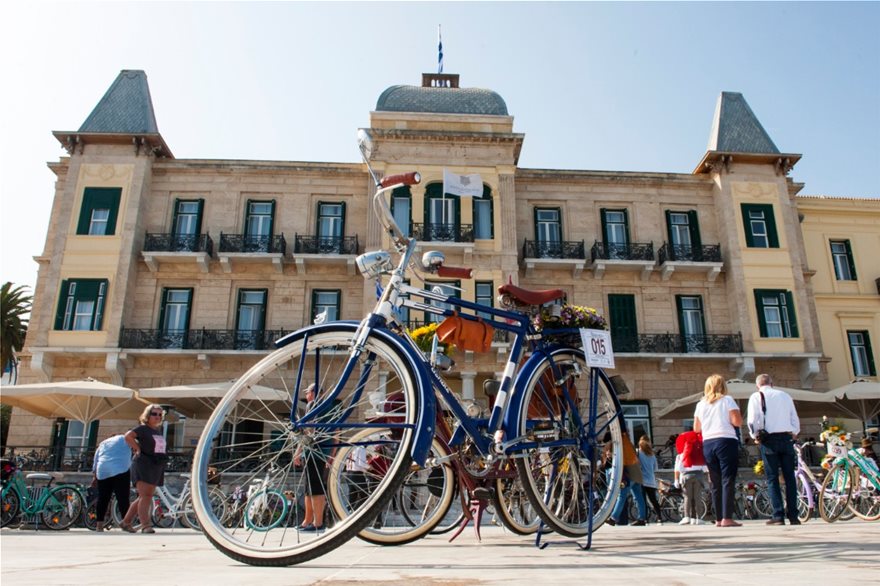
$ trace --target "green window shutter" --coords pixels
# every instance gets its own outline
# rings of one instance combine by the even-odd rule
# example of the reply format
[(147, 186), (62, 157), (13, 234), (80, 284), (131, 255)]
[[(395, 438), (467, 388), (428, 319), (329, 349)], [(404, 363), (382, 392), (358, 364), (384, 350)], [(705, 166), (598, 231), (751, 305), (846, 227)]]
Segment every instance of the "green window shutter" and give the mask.
[(179, 198), (175, 198), (174, 203), (172, 220), (171, 229), (173, 233), (177, 233), (178, 228), (178, 220), (181, 200)]
[(746, 247), (754, 247), (754, 240), (751, 228), (749, 216), (749, 211), (752, 206), (748, 204), (741, 204), (741, 212), (743, 223), (744, 231), (746, 242)]
[(685, 333), (685, 328), (682, 297), (681, 295), (676, 295), (676, 307), (678, 319), (679, 327), (679, 333), (684, 336)]
[(96, 448), (97, 444), (99, 424), (99, 420), (95, 420), (90, 423), (88, 430), (87, 441), (87, 449), (91, 452)]
[(688, 211), (689, 227), (692, 241), (692, 245), (695, 251), (699, 251), (702, 245), (701, 241), (697, 211), (695, 210)]
[(635, 310), (635, 299), (633, 295), (623, 294), (608, 294), (609, 306), (610, 328), (612, 338), (612, 343), (616, 351), (626, 352), (638, 350), (638, 335), (637, 318)]
[(775, 218), (772, 205), (765, 205), (760, 207), (764, 208), (767, 226), (769, 245), (770, 248), (779, 248), (779, 241)]
[(62, 280), (56, 313), (55, 325), (54, 330), (62, 330), (64, 326), (64, 319), (68, 296), (69, 280)]
[(488, 211), (489, 209), (490, 227), (490, 235), (494, 240), (494, 200), (492, 195), (492, 191), (490, 186), (484, 184), (483, 198), (487, 198), (489, 202)]
[(877, 372), (875, 366), (875, 365), (871, 343), (868, 331), (864, 331), (863, 334), (868, 363), (870, 376), (876, 376)]
[(276, 210), (276, 200), (272, 199), (270, 203), (271, 203), (270, 214), (270, 225), (269, 234), (270, 242), (269, 246), (271, 247), (271, 239), (274, 235), (274, 226)]
[(849, 265), (852, 280), (857, 280), (857, 275), (851, 245), (849, 240), (845, 240), (844, 242), (847, 256), (847, 260)]
[(345, 233), (346, 211), (346, 202), (340, 202), (341, 210), (341, 224), (340, 237), (343, 238), (345, 237)]
[(622, 210), (624, 218), (624, 223), (626, 238), (626, 243), (631, 245), (632, 241), (630, 235), (630, 229), (628, 216), (628, 212), (627, 208)]
[(118, 214), (121, 195), (121, 188), (90, 188), (86, 187), (84, 191), (81, 209), (76, 232), (77, 235), (88, 235), (93, 209), (106, 209), (109, 211), (105, 235), (114, 235)]
[(608, 244), (607, 231), (607, 209), (604, 208), (600, 209), (601, 228), (602, 238), (602, 242), (607, 245)]
[(790, 328), (791, 336), (794, 337), (799, 337), (797, 322), (797, 318), (794, 301), (793, 300), (793, 295), (791, 291), (785, 291), (784, 293)]
[(201, 198), (197, 200), (198, 204), (198, 214), (196, 224), (196, 229), (195, 233), (196, 237), (201, 236), (202, 223), (204, 207), (205, 199)]
[(764, 309), (762, 298), (764, 294), (771, 293), (766, 290), (760, 289), (755, 289), (754, 291), (759, 329), (760, 337), (766, 338), (768, 335), (767, 325), (765, 320)]
[[(666, 210), (665, 215), (667, 231), (667, 240), (670, 247), (672, 247), (674, 244), (671, 219), (672, 210)], [(674, 253), (672, 248), (670, 248), (670, 255), (674, 260)]]
[(254, 200), (247, 199), (244, 212), (244, 228), (243, 232), (245, 236), (249, 235), (249, 220), (251, 204)]

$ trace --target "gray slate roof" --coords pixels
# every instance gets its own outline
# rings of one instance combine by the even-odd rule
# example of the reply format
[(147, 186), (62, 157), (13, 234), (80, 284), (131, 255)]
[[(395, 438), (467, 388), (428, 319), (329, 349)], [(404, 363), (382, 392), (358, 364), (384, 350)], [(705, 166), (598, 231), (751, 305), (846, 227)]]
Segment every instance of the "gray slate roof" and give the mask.
[(763, 154), (776, 154), (780, 152), (754, 114), (741, 93), (731, 92), (722, 92), (718, 99), (708, 146), (707, 150), (712, 151)]
[(145, 72), (141, 70), (122, 70), (111, 86), (80, 128), (79, 133), (159, 134)]
[(488, 89), (472, 88), (446, 88), (397, 85), (388, 88), (381, 94), (377, 102), (375, 111), (436, 113), (508, 116), (506, 104), (499, 94)]

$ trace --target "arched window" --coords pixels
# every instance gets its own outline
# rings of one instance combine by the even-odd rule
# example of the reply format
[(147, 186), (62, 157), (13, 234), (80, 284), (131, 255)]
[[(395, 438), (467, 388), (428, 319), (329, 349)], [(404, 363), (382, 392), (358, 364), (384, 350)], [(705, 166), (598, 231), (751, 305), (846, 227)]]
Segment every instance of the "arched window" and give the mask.
[(473, 213), (474, 235), (474, 239), (490, 239), (494, 238), (494, 216), (492, 192), (490, 187), (484, 184), (482, 197), (473, 199)]
[(409, 186), (402, 186), (393, 191), (391, 197), (391, 211), (394, 219), (398, 226), (406, 236), (410, 236), (412, 219), (411, 213), (412, 209), (411, 202), (411, 192)]
[(443, 193), (443, 183), (431, 183), (426, 188), (424, 212), (424, 221), (425, 227), (422, 239), (426, 241), (458, 241), (460, 237), (460, 196)]

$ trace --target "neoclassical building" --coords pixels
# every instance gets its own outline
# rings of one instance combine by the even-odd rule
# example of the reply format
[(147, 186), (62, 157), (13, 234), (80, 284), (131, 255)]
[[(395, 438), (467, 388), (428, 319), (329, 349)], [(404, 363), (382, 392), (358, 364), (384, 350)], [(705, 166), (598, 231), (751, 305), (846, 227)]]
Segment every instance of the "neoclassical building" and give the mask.
[[(655, 419), (652, 414), (674, 399), (700, 391), (708, 373), (747, 379), (769, 371), (782, 386), (822, 390), (829, 388), (829, 372), (837, 373), (838, 352), (823, 351), (820, 326), (827, 317), (813, 297), (829, 292), (810, 281), (824, 271), (809, 257), (798, 213), (803, 204), (806, 225), (824, 221), (829, 202), (796, 197), (803, 186), (789, 176), (801, 155), (783, 152), (774, 144), (740, 93), (720, 94), (705, 153), (696, 148), (692, 173), (653, 173), (521, 168), (518, 160), (524, 140), (501, 96), (490, 90), (459, 87), (459, 75), (425, 74), (420, 86), (393, 85), (380, 95), (366, 126), (375, 141), (374, 167), (384, 174), (418, 170), (423, 183), (394, 193), (391, 204), (397, 222), (420, 240), (422, 248), (442, 250), (451, 265), (474, 267), (473, 280), (438, 280), (428, 285), (461, 287), (463, 297), (493, 303), (497, 286), (510, 280), (528, 288), (564, 288), (570, 301), (600, 309), (609, 319), (618, 369), (632, 392), (624, 398), (629, 428), (661, 440), (687, 422)], [(88, 376), (137, 389), (185, 383), (204, 383), (233, 380), (269, 351), (272, 340), (326, 312), (328, 319), (359, 319), (375, 299), (375, 290), (355, 271), (355, 256), (386, 244), (368, 203), (374, 188), (362, 164), (192, 159), (176, 159), (158, 129), (144, 71), (122, 71), (79, 130), (53, 133), (68, 153), (48, 166), (58, 176), (45, 248), (36, 259), (40, 266), (20, 382), (71, 380)], [(107, 420), (87, 431), (72, 422), (51, 422), (15, 409), (9, 445), (90, 445), (131, 422)], [(458, 353), (450, 385), (483, 403), (482, 382), (500, 372), (507, 343), (499, 336), (488, 354)], [(443, 193), (443, 171), (481, 175), (482, 197), (461, 198)], [(852, 331), (877, 331), (877, 296), (867, 280), (857, 282), (866, 307), (852, 323)], [(880, 277), (867, 252), (877, 248), (876, 218), (857, 245), (860, 276)], [(203, 422), (180, 419), (169, 431), (171, 443), (181, 450), (193, 444)], [(412, 311), (412, 323), (426, 319)], [(858, 214), (860, 202), (847, 203)]]

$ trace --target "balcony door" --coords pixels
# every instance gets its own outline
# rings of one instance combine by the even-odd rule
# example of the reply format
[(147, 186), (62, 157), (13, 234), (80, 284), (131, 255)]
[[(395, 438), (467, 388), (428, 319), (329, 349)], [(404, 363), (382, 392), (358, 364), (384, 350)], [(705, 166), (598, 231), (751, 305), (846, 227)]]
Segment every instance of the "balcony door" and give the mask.
[(391, 197), (391, 209), (393, 217), (398, 226), (405, 236), (409, 236), (411, 232), (411, 217), (412, 205), (410, 188), (406, 186), (394, 190)]
[(267, 290), (240, 290), (238, 297), (238, 306), (236, 318), (235, 345), (236, 349), (263, 349), (263, 333), (265, 325), (265, 319)]
[(671, 260), (682, 260), (686, 261), (701, 260), (701, 246), (696, 211), (678, 212), (666, 210), (668, 236), (671, 249)]
[(197, 252), (201, 225), (204, 200), (183, 200), (177, 199), (175, 203), (174, 216), (172, 223), (172, 250), (184, 252)]
[(318, 245), (319, 253), (332, 253), (339, 254), (342, 250), (342, 244), (344, 232), (345, 210), (345, 204), (341, 202), (337, 203), (322, 203), (318, 203), (318, 221), (317, 225)]
[(540, 258), (562, 258), (562, 241), (561, 212), (559, 208), (535, 208), (535, 233), (537, 245), (537, 256)]
[(608, 298), (609, 304), (610, 330), (614, 352), (638, 352), (638, 330), (634, 295), (622, 294), (609, 294)]
[(435, 183), (428, 186), (426, 190), (426, 199), (424, 212), (425, 236), (427, 241), (445, 241), (454, 242), (460, 240), (460, 199), (457, 195), (443, 194), (443, 183)]
[(245, 235), (242, 252), (271, 252), (275, 206), (275, 201), (254, 201), (248, 200), (245, 221)]
[(163, 290), (162, 306), (160, 316), (160, 348), (186, 348), (187, 334), (189, 327), (193, 289), (175, 289), (167, 288)]
[(608, 259), (621, 259), (625, 260), (629, 258), (629, 243), (628, 214), (626, 209), (615, 210), (607, 209), (601, 209), (601, 217), (604, 242)]
[(685, 352), (707, 352), (707, 344), (702, 298), (698, 296), (676, 296), (679, 324)]

